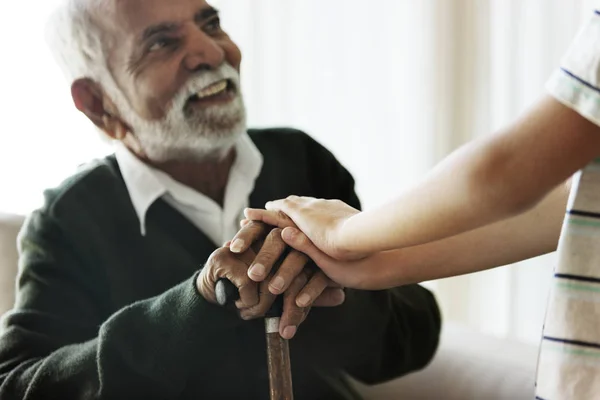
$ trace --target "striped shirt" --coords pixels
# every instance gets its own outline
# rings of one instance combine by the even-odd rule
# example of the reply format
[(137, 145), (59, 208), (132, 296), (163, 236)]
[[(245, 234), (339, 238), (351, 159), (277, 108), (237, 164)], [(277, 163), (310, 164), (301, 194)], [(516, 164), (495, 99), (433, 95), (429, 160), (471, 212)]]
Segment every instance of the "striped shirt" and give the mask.
[[(579, 172), (575, 177), (558, 248), (558, 260), (549, 301), (540, 354), (537, 377), (536, 399), (553, 400), (571, 399), (575, 400), (600, 399), (600, 158)], [(561, 102), (596, 124), (600, 126), (600, 13), (596, 12), (577, 37), (562, 62), (561, 66), (548, 83), (549, 92)]]

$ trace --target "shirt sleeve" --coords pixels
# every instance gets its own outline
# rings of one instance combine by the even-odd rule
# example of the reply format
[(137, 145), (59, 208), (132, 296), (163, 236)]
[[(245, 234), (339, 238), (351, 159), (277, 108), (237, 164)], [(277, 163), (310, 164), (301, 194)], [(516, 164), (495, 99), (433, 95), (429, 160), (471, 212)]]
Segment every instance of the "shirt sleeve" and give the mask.
[(560, 68), (555, 72), (547, 84), (548, 92), (562, 103), (576, 111), (581, 115), (597, 125), (600, 125), (600, 11), (595, 11), (593, 15), (580, 31), (562, 60)]

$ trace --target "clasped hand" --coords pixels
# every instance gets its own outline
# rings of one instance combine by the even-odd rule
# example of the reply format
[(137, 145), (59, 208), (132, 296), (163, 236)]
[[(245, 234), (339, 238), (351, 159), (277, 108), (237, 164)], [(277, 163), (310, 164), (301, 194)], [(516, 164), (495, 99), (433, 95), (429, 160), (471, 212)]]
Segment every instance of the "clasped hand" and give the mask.
[[(263, 317), (275, 300), (277, 295), (283, 295), (284, 301), (283, 312), (280, 324), (280, 335), (288, 340), (295, 335), (299, 326), (306, 318), (312, 306), (331, 307), (340, 305), (344, 302), (345, 296), (342, 287), (332, 282), (321, 270), (311, 267), (312, 263), (308, 256), (296, 250), (289, 250), (281, 235), (282, 230), (257, 221), (245, 221), (233, 240), (215, 251), (210, 257), (198, 277), (196, 284), (201, 295), (210, 302), (216, 303), (215, 284), (221, 278), (228, 279), (239, 289), (240, 298), (235, 304), (241, 318), (248, 320)], [(273, 268), (287, 251), (277, 271)]]

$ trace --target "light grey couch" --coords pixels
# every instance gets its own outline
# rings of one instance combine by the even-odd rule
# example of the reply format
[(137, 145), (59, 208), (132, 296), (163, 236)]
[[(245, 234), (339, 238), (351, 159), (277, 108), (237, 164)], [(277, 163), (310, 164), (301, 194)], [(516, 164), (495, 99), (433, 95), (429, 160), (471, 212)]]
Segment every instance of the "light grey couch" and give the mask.
[(14, 299), (15, 285), (15, 279), (17, 272), (17, 255), (16, 238), (24, 219), (20, 216), (6, 214), (0, 213), (0, 316), (12, 307)]
[[(409, 399), (456, 400), (533, 400), (533, 391), (535, 368), (537, 353), (535, 346), (492, 338), (456, 325), (445, 324), (439, 351), (432, 363), (424, 370), (376, 387), (366, 387), (357, 383), (359, 390), (370, 400)], [(17, 265), (16, 236), (23, 221), (22, 217), (12, 215), (0, 214), (0, 315), (13, 306), (15, 281)]]

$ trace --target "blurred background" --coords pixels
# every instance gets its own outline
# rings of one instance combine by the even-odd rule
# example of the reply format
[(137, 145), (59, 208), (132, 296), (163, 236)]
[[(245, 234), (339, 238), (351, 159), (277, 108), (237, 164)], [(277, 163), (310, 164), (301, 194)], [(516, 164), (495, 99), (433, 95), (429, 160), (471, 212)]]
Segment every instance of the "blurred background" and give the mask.
[[(224, 26), (244, 52), (242, 78), (252, 127), (289, 126), (303, 129), (333, 151), (340, 161), (354, 174), (365, 209), (376, 206), (412, 184), (444, 156), (469, 139), (488, 134), (508, 123), (544, 93), (544, 85), (584, 20), (590, 17), (597, 0), (216, 0), (211, 2), (221, 10)], [(92, 125), (74, 110), (68, 88), (44, 43), (44, 22), (58, 0), (39, 0), (32, 2), (10, 2), (2, 6), (4, 20), (0, 27), (3, 46), (0, 80), (0, 119), (0, 212), (25, 214), (40, 205), (43, 189), (57, 184), (83, 163), (111, 152), (111, 147), (99, 140)], [(513, 266), (465, 277), (427, 283), (437, 294), (446, 318), (496, 336), (537, 343), (542, 324), (554, 259), (553, 254)]]

